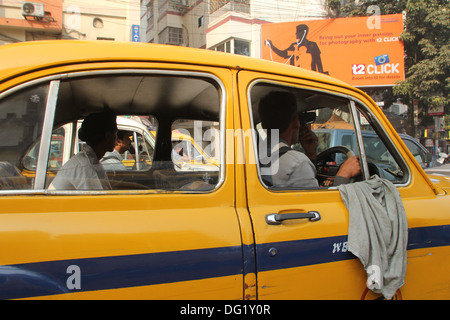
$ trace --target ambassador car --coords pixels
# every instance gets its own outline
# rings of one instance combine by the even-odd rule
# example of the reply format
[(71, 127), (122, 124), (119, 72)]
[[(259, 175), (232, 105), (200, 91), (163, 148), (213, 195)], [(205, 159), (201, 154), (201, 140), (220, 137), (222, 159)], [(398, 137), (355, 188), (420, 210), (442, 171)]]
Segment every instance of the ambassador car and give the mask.
[[(150, 44), (61, 41), (32, 42), (0, 46), (0, 299), (36, 298), (41, 299), (364, 299), (375, 299), (381, 296), (372, 289), (361, 261), (348, 250), (349, 213), (337, 187), (321, 185), (317, 188), (275, 188), (264, 181), (261, 149), (264, 133), (260, 126), (258, 107), (260, 99), (271, 91), (289, 92), (296, 97), (299, 113), (314, 113), (315, 125), (341, 121), (355, 134), (362, 173), (354, 183), (363, 183), (377, 175), (395, 186), (407, 217), (406, 276), (393, 299), (450, 299), (450, 285), (450, 182), (443, 177), (427, 175), (372, 99), (363, 92), (326, 75), (272, 62), (205, 50)], [(62, 130), (76, 124), (90, 114), (107, 108), (121, 116), (142, 118), (150, 132), (154, 132), (154, 150), (130, 153), (131, 164), (146, 164), (137, 169), (108, 175), (113, 190), (51, 190), (49, 185), (66, 160), (78, 152), (76, 130)], [(205, 170), (206, 162), (181, 171), (173, 157), (175, 134), (188, 135), (214, 162), (214, 170)], [(321, 159), (318, 180), (334, 179), (332, 153), (354, 151), (340, 148), (332, 150)], [(363, 131), (370, 131), (384, 151), (378, 159), (368, 158), (365, 149)], [(62, 140), (70, 147), (61, 150)]]

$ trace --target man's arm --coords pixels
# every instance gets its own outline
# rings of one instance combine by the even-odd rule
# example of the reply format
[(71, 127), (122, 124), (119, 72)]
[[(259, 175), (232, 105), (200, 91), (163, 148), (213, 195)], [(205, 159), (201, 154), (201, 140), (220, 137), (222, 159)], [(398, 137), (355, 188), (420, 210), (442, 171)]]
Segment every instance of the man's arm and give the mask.
[(279, 49), (273, 45), (272, 41), (270, 40), (266, 40), (266, 41), (270, 46), (270, 47), (273, 51), (275, 53), (279, 56), (283, 58), (289, 58), (290, 56), (288, 52), (288, 51), (292, 51), (295, 50), (294, 44), (295, 43), (291, 44), (291, 46), (284, 50)]
[(333, 185), (336, 186), (343, 184), (349, 183), (351, 178), (355, 177), (361, 174), (360, 162), (358, 156), (353, 156), (345, 161), (341, 166), (337, 174), (336, 175)]

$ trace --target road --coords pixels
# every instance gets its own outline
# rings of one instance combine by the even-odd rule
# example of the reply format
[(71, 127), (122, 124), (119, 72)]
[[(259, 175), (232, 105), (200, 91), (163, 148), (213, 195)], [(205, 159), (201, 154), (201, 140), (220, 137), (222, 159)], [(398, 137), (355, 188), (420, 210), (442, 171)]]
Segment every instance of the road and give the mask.
[(426, 174), (427, 173), (434, 174), (440, 174), (448, 176), (450, 176), (450, 164), (445, 164), (445, 165), (429, 168), (425, 169)]

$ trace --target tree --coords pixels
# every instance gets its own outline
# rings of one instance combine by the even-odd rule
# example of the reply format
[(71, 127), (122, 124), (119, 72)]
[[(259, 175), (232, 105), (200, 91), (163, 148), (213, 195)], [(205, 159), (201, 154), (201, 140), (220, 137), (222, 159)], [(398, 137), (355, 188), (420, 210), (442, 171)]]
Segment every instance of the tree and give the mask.
[[(329, 12), (330, 17), (348, 17), (374, 14), (369, 6), (378, 6), (380, 14), (389, 14), (402, 13), (406, 14), (405, 29), (399, 39), (404, 42), (405, 56), (405, 80), (397, 83), (392, 89), (393, 98), (400, 98), (411, 107), (414, 99), (418, 99), (422, 112), (420, 116), (423, 125), (433, 120), (427, 116), (429, 107), (444, 106), (445, 114), (450, 116), (450, 100), (449, 96), (450, 86), (450, 4), (448, 0), (388, 0), (366, 1), (348, 1), (342, 5), (340, 0), (328, 0)], [(407, 131), (410, 135), (415, 136), (415, 132), (413, 108), (408, 108), (408, 122)]]

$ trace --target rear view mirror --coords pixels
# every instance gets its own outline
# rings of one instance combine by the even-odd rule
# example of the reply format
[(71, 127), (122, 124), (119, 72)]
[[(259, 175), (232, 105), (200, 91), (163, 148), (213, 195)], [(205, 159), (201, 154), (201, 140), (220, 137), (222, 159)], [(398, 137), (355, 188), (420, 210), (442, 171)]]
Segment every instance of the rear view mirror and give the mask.
[(300, 122), (301, 126), (308, 125), (309, 125), (315, 122), (316, 118), (316, 113), (314, 112), (310, 112), (302, 111), (304, 112), (299, 112), (298, 115)]

